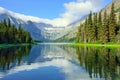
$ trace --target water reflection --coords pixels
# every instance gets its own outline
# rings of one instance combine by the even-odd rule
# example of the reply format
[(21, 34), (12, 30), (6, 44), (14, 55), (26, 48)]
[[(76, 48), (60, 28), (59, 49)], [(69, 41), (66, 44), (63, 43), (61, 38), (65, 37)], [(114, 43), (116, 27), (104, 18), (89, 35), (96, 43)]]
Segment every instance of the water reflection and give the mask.
[(65, 45), (47, 44), (38, 44), (40, 45), (28, 46), (23, 46), (8, 48), (0, 49), (0, 80), (25, 80), (29, 79), (30, 80), (34, 80), (35, 78), (39, 80), (119, 80), (120, 78), (120, 49), (118, 48), (111, 49), (109, 48), (105, 48), (85, 47), (77, 47)]
[(119, 80), (120, 78), (120, 48), (110, 48), (112, 49), (108, 48), (102, 48), (88, 47), (90, 48), (86, 47), (77, 47), (77, 53), (79, 57), (80, 65), (85, 67), (86, 70), (89, 74), (90, 78), (105, 78), (105, 80)]
[(0, 49), (0, 71), (3, 71), (8, 70), (16, 65), (20, 65), (21, 61), (24, 57), (28, 56), (31, 48), (31, 46), (17, 46), (17, 47), (3, 48)]

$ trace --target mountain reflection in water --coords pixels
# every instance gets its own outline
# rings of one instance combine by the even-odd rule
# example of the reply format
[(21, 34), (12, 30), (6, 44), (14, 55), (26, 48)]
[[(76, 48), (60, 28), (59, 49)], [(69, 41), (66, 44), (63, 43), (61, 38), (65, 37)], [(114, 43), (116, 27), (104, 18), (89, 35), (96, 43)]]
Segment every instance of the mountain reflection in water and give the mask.
[(39, 45), (29, 46), (19, 46), (15, 47), (5, 48), (0, 49), (0, 80), (24, 80), (28, 79), (31, 80), (35, 79), (42, 80), (119, 80), (120, 78), (120, 49), (118, 48), (108, 48), (102, 47), (104, 48), (86, 47), (79, 47), (71, 46), (64, 44), (65, 45), (51, 44), (37, 44)]

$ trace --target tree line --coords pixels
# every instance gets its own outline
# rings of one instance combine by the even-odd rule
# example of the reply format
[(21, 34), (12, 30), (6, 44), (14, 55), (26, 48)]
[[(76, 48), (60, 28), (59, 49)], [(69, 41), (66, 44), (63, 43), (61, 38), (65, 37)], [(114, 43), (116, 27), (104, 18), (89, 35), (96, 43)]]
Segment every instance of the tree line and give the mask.
[(22, 29), (21, 24), (18, 25), (18, 27), (17, 29), (15, 25), (11, 23), (10, 18), (7, 19), (9, 20), (4, 19), (4, 20), (0, 22), (0, 44), (5, 43), (31, 43), (32, 41), (32, 40), (31, 36), (29, 32)]
[(120, 14), (119, 12), (119, 16), (117, 19), (114, 7), (114, 3), (112, 3), (110, 15), (109, 13), (108, 15), (105, 9), (104, 14), (101, 13), (103, 12), (95, 13), (90, 12), (90, 13), (83, 24), (82, 22), (78, 28), (77, 36), (76, 37), (76, 41), (77, 43), (81, 42), (88, 43), (97, 43), (95, 42), (103, 43), (112, 42), (116, 42), (120, 43)]

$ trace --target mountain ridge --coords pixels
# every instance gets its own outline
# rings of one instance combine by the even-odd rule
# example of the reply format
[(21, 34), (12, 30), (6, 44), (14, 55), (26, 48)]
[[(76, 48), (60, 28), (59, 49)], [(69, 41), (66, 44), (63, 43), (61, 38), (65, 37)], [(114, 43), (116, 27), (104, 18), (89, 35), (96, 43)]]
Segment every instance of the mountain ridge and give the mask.
[[(120, 12), (120, 0), (114, 0), (103, 8), (103, 9), (102, 8), (100, 12), (101, 12), (103, 18), (104, 13), (106, 9), (107, 14), (110, 14), (111, 8), (113, 2), (115, 5), (114, 5), (115, 6), (116, 17), (118, 17)], [(75, 37), (77, 36), (75, 34), (77, 34), (77, 30), (78, 30), (78, 28), (74, 29), (73, 32), (71, 32), (58, 39), (58, 41), (66, 41), (66, 40), (68, 41), (68, 40), (73, 40), (75, 42)], [(86, 15), (86, 18), (83, 19), (82, 21), (79, 21), (80, 22), (74, 23), (74, 25), (71, 26), (77, 26), (77, 27), (80, 26), (81, 23), (83, 23), (87, 17)], [(99, 15), (99, 12), (96, 13)], [(74, 39), (74, 40), (73, 39)]]
[[(5, 9), (1, 7), (0, 8), (0, 21), (2, 21), (2, 20), (10, 18), (11, 22), (17, 26), (20, 24), (22, 25), (22, 28), (30, 32), (32, 36), (32, 38), (37, 39), (44, 41), (54, 40), (63, 36), (66, 34), (68, 34), (66, 33), (70, 30), (67, 31), (67, 29), (68, 29), (70, 28), (60, 27), (62, 26), (58, 27), (51, 24), (50, 25), (48, 21), (46, 18), (45, 22), (41, 20), (43, 19), (40, 18), (31, 16), (27, 16), (23, 14), (13, 12), (9, 10)], [(64, 29), (66, 29), (66, 31), (67, 32), (62, 33), (60, 32), (64, 30)]]
[[(88, 15), (83, 16), (82, 19), (80, 19), (74, 22), (69, 24), (70, 25), (65, 26), (61, 27), (63, 26), (58, 27), (51, 24), (48, 23), (50, 23), (48, 19), (45, 19), (44, 21), (40, 18), (31, 16), (27, 16), (23, 14), (15, 13), (11, 11), (5, 9), (1, 7), (0, 8), (0, 20), (3, 20), (5, 18), (10, 18), (12, 23), (17, 25), (20, 24), (22, 25), (23, 29), (24, 29), (30, 32), (33, 38), (35, 39), (39, 39), (43, 41), (55, 41), (59, 40), (61, 42), (66, 41), (62, 39), (64, 38), (68, 40), (74, 39), (75, 39), (78, 27), (82, 21), (83, 23), (84, 21), (87, 16)], [(120, 8), (119, 3), (120, 0), (113, 0), (113, 1), (106, 6), (106, 7), (101, 10), (102, 14), (103, 14), (106, 9), (108, 14), (110, 13), (110, 10), (112, 2), (116, 3), (115, 4), (115, 9), (116, 9)], [(74, 41), (76, 40), (72, 40)]]

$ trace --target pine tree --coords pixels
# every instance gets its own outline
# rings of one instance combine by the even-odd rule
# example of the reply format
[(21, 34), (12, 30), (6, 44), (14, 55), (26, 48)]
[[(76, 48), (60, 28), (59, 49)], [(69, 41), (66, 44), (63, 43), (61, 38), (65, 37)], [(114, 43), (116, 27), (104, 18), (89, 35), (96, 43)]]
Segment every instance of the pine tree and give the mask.
[(4, 24), (7, 28), (7, 23), (5, 18), (4, 20)]
[(13, 31), (13, 27), (10, 27), (9, 30), (9, 43), (13, 43), (14, 36)]
[(17, 32), (17, 38), (19, 43), (22, 43), (22, 29), (21, 24), (19, 24)]
[(8, 27), (11, 27), (11, 22), (9, 17), (8, 20)]
[(1, 22), (0, 23), (0, 43), (26, 43), (24, 42), (29, 43), (33, 40), (32, 39), (31, 36), (29, 32), (22, 29), (21, 24), (20, 24), (18, 28), (19, 29), (15, 28), (15, 25), (11, 24), (11, 22), (9, 18), (8, 19), (8, 24), (7, 24), (5, 19)]
[(120, 31), (120, 13), (119, 13), (117, 25), (115, 32), (117, 36), (119, 29)]
[(80, 38), (79, 33), (80, 35), (79, 30), (78, 28), (78, 31), (76, 35), (76, 43), (79, 43)]
[(93, 35), (93, 31), (92, 33), (93, 30), (92, 27), (93, 29), (92, 18), (92, 13), (91, 11), (88, 17), (88, 42), (92, 42)]
[(94, 25), (93, 23), (94, 27), (95, 31), (94, 29), (95, 32), (95, 41), (99, 40), (98, 39), (98, 29), (97, 22), (98, 24), (97, 17), (97, 13), (95, 13), (94, 16)]
[(12, 42), (17, 43), (16, 37), (17, 33), (17, 28), (16, 30), (15, 25), (12, 25), (13, 29), (13, 35), (14, 35), (13, 39), (14, 41)]
[(87, 17), (84, 24), (84, 43), (88, 42), (88, 26)]
[(118, 24), (116, 21), (116, 17), (114, 9), (114, 3), (112, 3), (112, 5), (110, 15), (107, 15), (106, 9), (105, 11), (103, 17), (100, 11), (98, 15), (96, 12), (93, 16), (91, 11), (90, 13), (83, 24), (81, 24), (78, 30), (77, 37), (77, 41), (80, 42), (86, 42), (84, 43), (89, 42), (87, 43), (91, 42), (90, 43), (92, 42), (99, 41), (103, 43), (112, 42), (116, 41), (119, 42), (120, 42), (120, 13), (119, 15)]
[(84, 33), (85, 29), (83, 24), (80, 24), (80, 30), (81, 28), (80, 34), (81, 38), (80, 36), (80, 42), (84, 42), (84, 35), (85, 31)]
[(108, 35), (109, 37), (108, 32), (109, 32), (108, 29), (107, 24), (108, 26), (107, 21), (107, 16), (106, 9), (104, 13), (103, 26), (102, 30), (103, 32), (103, 37), (102, 42), (104, 43), (108, 42)]
[(98, 23), (98, 40), (101, 41), (102, 41), (103, 32), (102, 29), (103, 25), (102, 27), (102, 21), (101, 12), (99, 12)]
[(114, 3), (112, 3), (111, 11), (109, 21), (109, 32), (110, 42), (114, 42), (115, 40), (115, 35), (116, 25), (115, 14), (114, 7)]
[(81, 42), (81, 24), (78, 28), (78, 31), (76, 36), (77, 36), (76, 42), (78, 43)]
[(95, 32), (96, 28), (96, 27), (94, 23), (94, 19), (93, 16), (95, 15), (90, 16), (92, 17), (91, 22), (91, 31), (90, 29), (91, 37), (91, 42), (93, 42), (93, 44), (96, 40), (96, 30)]
[(29, 32), (26, 32), (26, 43), (30, 43), (31, 41), (32, 40)]
[(120, 29), (120, 12), (119, 14), (118, 25), (118, 29)]

